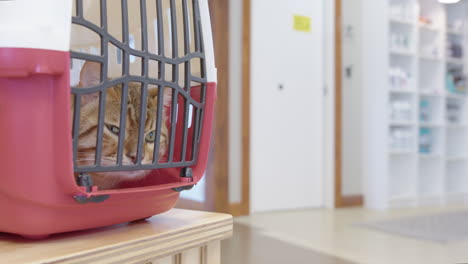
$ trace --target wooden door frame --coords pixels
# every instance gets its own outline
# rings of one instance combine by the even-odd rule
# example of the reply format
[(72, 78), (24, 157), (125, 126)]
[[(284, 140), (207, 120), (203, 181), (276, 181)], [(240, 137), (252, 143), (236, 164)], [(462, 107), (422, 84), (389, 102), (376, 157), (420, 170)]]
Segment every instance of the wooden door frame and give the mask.
[(230, 34), (229, 25), (229, 1), (239, 1), (237, 0), (208, 0), (209, 4), (212, 24), (216, 66), (218, 75), (217, 99), (215, 107), (215, 117), (213, 127), (213, 135), (210, 150), (209, 162), (206, 173), (206, 203), (192, 201), (185, 199), (180, 199), (176, 207), (197, 210), (203, 210), (227, 213), (237, 216), (240, 215), (248, 215), (250, 212), (250, 25), (250, 0), (243, 0), (243, 21), (242, 82), (242, 101), (244, 102), (242, 110), (242, 186), (241, 202), (237, 204), (230, 204), (229, 199), (229, 55), (229, 39)]
[[(242, 45), (242, 100), (243, 104), (242, 113), (242, 185), (242, 200), (238, 207), (234, 205), (232, 210), (232, 214), (237, 215), (250, 215), (250, 134), (251, 102), (250, 98), (251, 72), (251, 0), (243, 0), (243, 8), (242, 12), (243, 16), (242, 21), (243, 38)], [(234, 2), (238, 0), (230, 0)]]
[(342, 51), (342, 0), (335, 0), (335, 184), (334, 189), (335, 207), (340, 208), (356, 206), (363, 206), (363, 195), (344, 196), (342, 192), (342, 182), (343, 173), (342, 168), (343, 156), (343, 144), (342, 140), (343, 130), (343, 107), (342, 103), (343, 97), (342, 68), (343, 70)]

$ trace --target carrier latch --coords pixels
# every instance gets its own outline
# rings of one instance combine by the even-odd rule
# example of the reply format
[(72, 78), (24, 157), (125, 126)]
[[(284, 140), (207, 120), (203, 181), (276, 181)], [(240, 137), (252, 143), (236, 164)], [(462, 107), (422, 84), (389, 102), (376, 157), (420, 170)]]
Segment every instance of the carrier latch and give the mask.
[[(186, 167), (181, 170), (181, 174), (180, 177), (184, 178), (188, 178), (193, 181), (193, 172), (191, 168), (190, 167)], [(194, 185), (186, 185), (188, 186), (184, 186), (173, 188), (174, 191), (179, 192), (180, 192), (193, 189)]]
[[(100, 195), (88, 197), (85, 195), (76, 195), (72, 197), (80, 204), (95, 203), (101, 203), (107, 200), (110, 196), (111, 195)], [(91, 176), (90, 175), (81, 173), (77, 178), (77, 182), (78, 186), (83, 187), (85, 187), (87, 193), (91, 193), (93, 188), (93, 181)]]
[(77, 185), (86, 188), (86, 192), (90, 193), (91, 191), (92, 193), (93, 182), (92, 178), (90, 175), (81, 173), (80, 174), (77, 178)]

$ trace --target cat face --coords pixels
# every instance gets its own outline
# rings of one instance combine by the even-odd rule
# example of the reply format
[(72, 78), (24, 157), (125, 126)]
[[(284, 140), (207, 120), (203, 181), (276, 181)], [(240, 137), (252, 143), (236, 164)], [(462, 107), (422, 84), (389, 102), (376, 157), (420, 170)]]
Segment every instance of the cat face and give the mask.
[[(156, 138), (156, 124), (158, 111), (164, 111), (162, 115), (160, 146), (158, 160), (167, 155), (168, 141), (167, 114), (164, 110), (171, 100), (170, 89), (165, 89), (164, 96), (164, 109), (157, 109), (158, 99), (158, 88), (149, 87), (147, 98), (146, 116), (144, 118), (144, 133), (141, 157), (141, 164), (153, 164), (154, 145)], [(77, 163), (81, 166), (89, 166), (94, 164), (96, 149), (96, 139), (98, 128), (99, 98), (98, 94), (82, 95), (81, 102), (80, 122)], [(122, 86), (118, 85), (107, 89), (102, 145), (102, 155), (101, 162), (102, 166), (111, 166), (116, 165), (118, 150), (119, 135), (121, 131), (120, 122), (122, 91)], [(137, 150), (139, 133), (141, 100), (141, 85), (137, 83), (129, 83), (126, 116), (125, 136), (122, 159), (122, 165), (134, 165), (137, 161)], [(101, 189), (107, 189), (123, 180), (135, 180), (144, 177), (150, 171), (124, 171), (120, 172), (91, 173), (94, 183)], [(82, 68), (79, 87), (90, 87), (100, 85), (100, 64), (91, 62), (87, 62)]]

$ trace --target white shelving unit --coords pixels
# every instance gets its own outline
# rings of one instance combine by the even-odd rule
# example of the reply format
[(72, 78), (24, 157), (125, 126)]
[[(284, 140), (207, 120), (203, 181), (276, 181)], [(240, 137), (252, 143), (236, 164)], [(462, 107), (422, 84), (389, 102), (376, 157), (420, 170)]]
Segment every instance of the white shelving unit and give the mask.
[[(367, 177), (377, 177), (368, 179), (366, 198), (366, 204), (370, 207), (385, 209), (391, 207), (413, 206), (468, 201), (468, 127), (467, 100), (462, 88), (462, 82), (458, 83), (458, 89), (449, 89), (448, 72), (465, 77), (466, 67), (465, 58), (459, 53), (467, 50), (466, 39), (466, 22), (468, 18), (468, 7), (464, 4), (443, 5), (434, 0), (386, 0), (388, 5), (388, 33), (385, 38), (388, 43), (387, 67), (388, 79), (386, 98), (387, 115), (384, 120), (373, 123), (386, 126), (387, 136), (375, 136), (370, 141), (371, 150), (367, 160), (381, 166), (386, 171), (378, 170), (377, 166), (367, 172)], [(379, 139), (386, 139), (387, 145), (383, 148)], [(375, 108), (384, 109), (379, 105), (374, 103)], [(373, 155), (379, 153), (377, 148), (383, 149), (379, 155)]]

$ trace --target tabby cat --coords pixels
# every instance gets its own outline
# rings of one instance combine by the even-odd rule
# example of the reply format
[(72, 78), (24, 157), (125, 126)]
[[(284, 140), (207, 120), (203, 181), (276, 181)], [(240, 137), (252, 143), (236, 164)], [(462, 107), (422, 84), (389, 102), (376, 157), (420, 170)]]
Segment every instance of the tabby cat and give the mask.
[[(96, 140), (98, 125), (99, 97), (96, 93), (81, 96), (81, 106), (77, 161), (78, 166), (90, 166), (95, 164)], [(120, 129), (119, 125), (120, 120), (122, 89), (121, 84), (107, 89), (106, 95), (105, 121), (102, 143), (102, 155), (101, 162), (102, 166), (111, 166), (116, 164)], [(135, 164), (138, 140), (140, 116), (141, 94), (141, 85), (137, 83), (129, 83), (128, 102), (122, 164), (127, 165)], [(154, 144), (156, 137), (155, 131), (157, 118), (158, 88), (150, 86), (148, 90), (147, 103), (144, 131), (144, 140), (142, 152), (142, 164), (151, 164), (153, 160)], [(95, 186), (102, 190), (116, 189), (121, 181), (141, 180), (151, 171), (144, 170), (137, 171), (103, 172), (89, 173)], [(85, 88), (100, 85), (100, 63), (87, 61), (80, 72), (80, 83), (78, 87)], [(167, 154), (168, 142), (167, 111), (164, 110), (161, 130), (159, 160)], [(171, 89), (166, 88), (164, 92), (164, 109), (171, 103)]]

